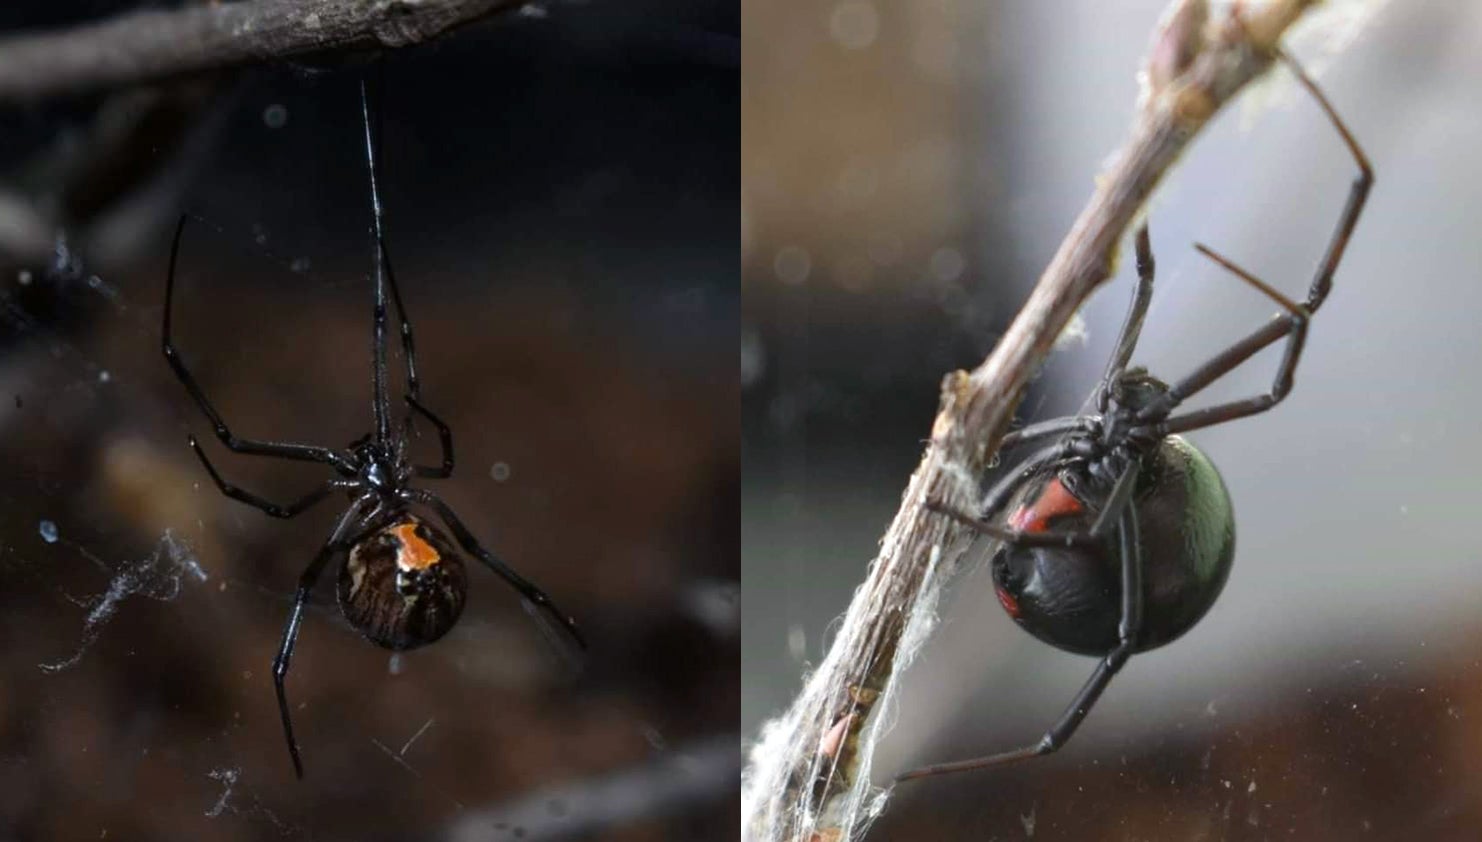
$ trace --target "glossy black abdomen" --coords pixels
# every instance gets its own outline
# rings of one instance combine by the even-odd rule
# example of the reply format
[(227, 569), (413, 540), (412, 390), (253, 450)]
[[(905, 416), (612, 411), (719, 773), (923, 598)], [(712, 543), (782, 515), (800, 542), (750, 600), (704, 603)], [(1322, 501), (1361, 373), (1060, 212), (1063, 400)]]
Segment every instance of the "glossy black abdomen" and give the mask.
[[(1178, 436), (1168, 436), (1144, 459), (1134, 492), (1142, 549), (1143, 619), (1135, 650), (1144, 651), (1169, 643), (1191, 629), (1209, 610), (1226, 583), (1234, 553), (1234, 517), (1229, 495), (1215, 467), (1196, 447)], [(1115, 528), (1100, 547), (1016, 548), (1003, 544), (993, 558), (992, 567), (999, 600), (1019, 625), (1048, 644), (1079, 654), (1102, 655), (1117, 646), (1121, 606), (1121, 564), (1119, 540)], [(1006, 508), (1006, 523), (1025, 530), (1088, 531), (1105, 501), (1072, 496), (1067, 489), (1085, 489), (1084, 464), (1074, 462), (1028, 480)]]

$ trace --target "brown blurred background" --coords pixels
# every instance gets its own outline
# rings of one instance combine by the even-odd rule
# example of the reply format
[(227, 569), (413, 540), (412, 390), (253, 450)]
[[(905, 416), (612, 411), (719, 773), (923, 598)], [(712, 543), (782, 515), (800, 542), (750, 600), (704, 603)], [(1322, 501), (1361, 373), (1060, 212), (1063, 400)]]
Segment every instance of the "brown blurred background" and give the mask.
[[(297, 577), (327, 533), (341, 498), (289, 522), (276, 521), (218, 494), (184, 443), (210, 430), (158, 352), (169, 230), (182, 209), (208, 220), (186, 230), (176, 300), (177, 341), (214, 402), (240, 434), (341, 446), (369, 429), (369, 203), (356, 90), (359, 61), (287, 62), (139, 94), (83, 97), (0, 111), (0, 196), (61, 225), (66, 248), (48, 238), (40, 255), (8, 225), (0, 280), (0, 839), (701, 839), (733, 835), (737, 801), (738, 511), (736, 204), (738, 20), (732, 3), (651, 2), (539, 5), (386, 58), (382, 174), (389, 244), (417, 334), (424, 400), (454, 428), (458, 472), (436, 485), (483, 541), (575, 614), (593, 645), (583, 671), (570, 675), (499, 580), (473, 568), (468, 611), (446, 640), (397, 658), (363, 641), (335, 610), (331, 570), (308, 613), (288, 684), (308, 779), (294, 781), (277, 718), (270, 668)], [(289, 498), (324, 477), (324, 468), (230, 455), (208, 440), (205, 446), (230, 480), (273, 498)], [(26, 4), (5, 8), (0, 24), (11, 31), (101, 17), (133, 3)], [(431, 460), (437, 443), (425, 433), (415, 446)]]
[[(1130, 661), (1070, 746), (1054, 757), (988, 772), (915, 782), (897, 789), (869, 839), (1185, 840), (1482, 839), (1482, 538), (1471, 525), (1482, 502), (1477, 329), (1482, 127), (1482, 11), (1444, 0), (1384, 4), (1336, 0), (1288, 46), (1311, 67), (1374, 161), (1379, 181), (1327, 305), (1314, 323), (1292, 397), (1271, 414), (1199, 432), (1194, 438), (1223, 470), (1240, 521), (1235, 571), (1214, 611), (1182, 641)], [(923, 448), (943, 373), (979, 362), (1025, 297), (1090, 192), (1092, 178), (1125, 135), (1137, 93), (1134, 74), (1165, 0), (1028, 2), (762, 2), (744, 5), (742, 160), (743, 244), (743, 731), (749, 738), (792, 699), (862, 577)], [(1268, 304), (1194, 255), (1192, 242), (1205, 241), (1291, 294), (1302, 292), (1337, 216), (1354, 169), (1320, 111), (1280, 73), (1215, 121), (1152, 204), (1150, 222), (1160, 276), (1136, 361), (1177, 378), (1270, 316)], [(872, 771), (878, 785), (910, 767), (1025, 745), (1039, 738), (1091, 671), (1091, 660), (1056, 652), (1016, 629), (992, 599), (984, 571), (970, 559), (942, 604), (942, 622), (912, 668)], [(1022, 408), (1023, 421), (1077, 412), (1094, 389), (1127, 303), (1129, 266), (1084, 308), (1084, 334), (1057, 351)], [(1211, 391), (1210, 402), (1258, 393), (1268, 386), (1276, 357), (1265, 353)]]

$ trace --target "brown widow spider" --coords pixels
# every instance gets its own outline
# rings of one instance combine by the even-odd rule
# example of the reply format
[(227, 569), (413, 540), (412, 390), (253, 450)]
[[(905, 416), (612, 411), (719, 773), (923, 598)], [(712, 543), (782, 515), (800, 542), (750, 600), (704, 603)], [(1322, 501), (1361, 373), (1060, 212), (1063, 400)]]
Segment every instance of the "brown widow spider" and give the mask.
[[(326, 565), (341, 552), (348, 551), (338, 576), (337, 599), (344, 617), (370, 641), (395, 652), (434, 643), (454, 626), (464, 606), (468, 581), (457, 546), (512, 585), (537, 621), (543, 613), (557, 636), (583, 650), (586, 645), (573, 619), (561, 612), (545, 593), (483, 547), (446, 502), (430, 491), (410, 486), (412, 478), (449, 478), (454, 466), (451, 428), (421, 403), (412, 332), (385, 245), (377, 175), (376, 139), (372, 131), (370, 95), (363, 80), (359, 89), (372, 200), (375, 265), (373, 316), (373, 431), (339, 450), (328, 447), (241, 438), (232, 433), (186, 366), (171, 340), (171, 314), (178, 252), (188, 216), (182, 216), (172, 241), (163, 320), (163, 353), (173, 371), (211, 423), (217, 438), (233, 453), (329, 464), (339, 475), (294, 502), (282, 506), (223, 480), (192, 434), (187, 441), (222, 494), (278, 518), (294, 518), (338, 490), (347, 492), (352, 502), (336, 521), (326, 541), (302, 574), (272, 670), (285, 737), (297, 777), (303, 778), (303, 767), (291, 720), (284, 686), (306, 602)], [(406, 370), (408, 412), (400, 429), (393, 427), (388, 397), (386, 335), (388, 286), (399, 320)], [(442, 459), (439, 466), (415, 465), (410, 460), (407, 440), (417, 414), (438, 430)], [(415, 505), (435, 514), (456, 539), (456, 546), (434, 522), (411, 512)]]
[[(1033, 424), (1003, 437), (1002, 448), (1063, 435), (1061, 440), (1026, 457), (989, 491), (981, 518), (932, 502), (927, 506), (999, 541), (990, 565), (998, 601), (1015, 622), (1038, 639), (1063, 650), (1100, 658), (1095, 670), (1061, 716), (1035, 744), (989, 756), (923, 767), (900, 775), (897, 781), (984, 768), (1052, 753), (1068, 741), (1129, 657), (1172, 642), (1193, 627), (1213, 605), (1228, 577), (1234, 553), (1235, 521), (1229, 495), (1212, 461), (1179, 434), (1268, 411), (1289, 393), (1311, 315), (1322, 305), (1373, 181), (1372, 166), (1320, 89), (1291, 57), (1278, 52), (1336, 129), (1360, 170), (1303, 304), (1299, 305), (1203, 244), (1195, 248), (1278, 304), (1282, 312), (1172, 385), (1128, 365), (1151, 298), (1154, 266), (1146, 225), (1136, 234), (1137, 279), (1131, 307), (1096, 395), (1097, 414), (1064, 418)], [(1285, 352), (1269, 392), (1178, 414), (1180, 404), (1259, 352), (1285, 338)]]

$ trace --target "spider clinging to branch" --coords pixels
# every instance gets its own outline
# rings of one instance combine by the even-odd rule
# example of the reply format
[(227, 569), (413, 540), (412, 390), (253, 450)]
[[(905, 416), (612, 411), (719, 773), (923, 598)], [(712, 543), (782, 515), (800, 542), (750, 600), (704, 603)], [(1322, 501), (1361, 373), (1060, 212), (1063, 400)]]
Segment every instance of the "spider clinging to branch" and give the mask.
[[(1192, 628), (1212, 606), (1228, 578), (1234, 555), (1235, 521), (1229, 494), (1213, 463), (1181, 434), (1265, 412), (1285, 398), (1292, 387), (1310, 319), (1328, 297), (1335, 274), (1373, 183), (1373, 169), (1355, 139), (1317, 85), (1289, 55), (1277, 52), (1328, 118), (1360, 170), (1303, 302), (1295, 302), (1207, 246), (1197, 250), (1276, 303), (1281, 312), (1171, 385), (1129, 364), (1151, 299), (1155, 264), (1146, 225), (1136, 235), (1137, 277), (1132, 303), (1095, 398), (1095, 413), (1036, 423), (1004, 436), (1002, 448), (1054, 439), (1017, 463), (988, 493), (981, 517), (930, 501), (927, 506), (1000, 542), (991, 562), (996, 598), (1016, 623), (1041, 640), (1063, 650), (1099, 658), (1093, 673), (1066, 709), (1035, 744), (989, 756), (928, 766), (902, 774), (900, 780), (979, 769), (1052, 753), (1068, 741), (1129, 657), (1168, 644)], [(1267, 393), (1181, 412), (1180, 405), (1262, 350), (1284, 342), (1281, 361)]]

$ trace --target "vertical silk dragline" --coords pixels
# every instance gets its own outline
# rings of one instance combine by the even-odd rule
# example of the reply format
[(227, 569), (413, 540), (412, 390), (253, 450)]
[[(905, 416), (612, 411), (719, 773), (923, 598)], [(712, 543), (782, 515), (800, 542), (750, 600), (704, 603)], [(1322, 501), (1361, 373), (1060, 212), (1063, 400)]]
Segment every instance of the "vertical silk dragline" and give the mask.
[[(320, 463), (331, 466), (338, 475), (291, 504), (280, 505), (224, 481), (192, 435), (187, 440), (220, 492), (276, 518), (294, 518), (337, 491), (346, 492), (352, 502), (336, 521), (327, 540), (302, 573), (272, 670), (282, 723), (294, 771), (301, 779), (303, 768), (284, 687), (306, 602), (327, 564), (344, 554), (337, 585), (338, 602), (345, 618), (369, 640), (391, 650), (404, 650), (432, 643), (452, 629), (464, 606), (468, 581), (460, 550), (498, 574), (520, 594), (532, 616), (541, 621), (558, 644), (586, 648), (576, 624), (541, 590), (483, 547), (447, 503), (429, 491), (411, 486), (412, 478), (448, 478), (454, 467), (451, 429), (421, 403), (412, 333), (385, 244), (377, 175), (378, 131), (373, 131), (371, 98), (364, 81), (360, 88), (371, 193), (375, 268), (372, 319), (372, 367), (374, 430), (342, 449), (302, 444), (241, 438), (232, 433), (184, 363), (171, 338), (171, 313), (178, 252), (188, 216), (181, 218), (172, 243), (163, 320), (163, 350), (166, 360), (208, 420), (221, 444), (234, 453)], [(406, 414), (401, 424), (392, 424), (387, 378), (387, 289), (397, 311), (406, 366)], [(417, 415), (437, 429), (443, 459), (436, 467), (412, 464), (408, 443)]]
[[(1147, 226), (1136, 233), (1137, 281), (1130, 310), (1095, 398), (1096, 414), (1039, 422), (1005, 436), (1003, 449), (1049, 439), (1057, 440), (1022, 459), (989, 491), (981, 518), (934, 503), (930, 507), (1000, 541), (990, 567), (998, 600), (1018, 625), (1051, 646), (1100, 658), (1093, 673), (1059, 719), (1033, 745), (980, 758), (928, 766), (900, 775), (901, 780), (982, 768), (1051, 753), (1065, 745), (1130, 655), (1170, 643), (1194, 626), (1212, 606), (1227, 580), (1234, 553), (1234, 517), (1229, 495), (1213, 463), (1179, 434), (1260, 413), (1278, 404), (1290, 391), (1310, 319), (1323, 302), (1374, 179), (1368, 160), (1325, 96), (1295, 61), (1281, 54), (1345, 143), (1360, 171), (1304, 302), (1296, 303), (1211, 249), (1197, 244), (1199, 251), (1277, 303), (1282, 312), (1171, 386), (1140, 368), (1128, 368), (1151, 298), (1154, 268)], [(1263, 349), (1285, 340), (1285, 351), (1268, 393), (1186, 412), (1175, 411), (1185, 401)]]

